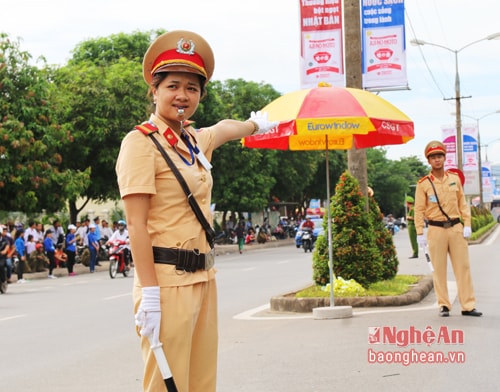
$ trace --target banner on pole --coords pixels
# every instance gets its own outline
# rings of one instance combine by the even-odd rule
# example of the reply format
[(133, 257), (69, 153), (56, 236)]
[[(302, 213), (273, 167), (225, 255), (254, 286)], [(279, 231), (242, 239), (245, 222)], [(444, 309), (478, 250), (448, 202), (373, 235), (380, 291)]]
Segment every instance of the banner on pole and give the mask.
[(325, 82), (334, 86), (345, 87), (344, 72), (342, 18), (342, 2), (338, 0), (300, 0), (301, 68), (300, 72), (301, 78), (301, 88), (316, 88), (320, 82)]
[(389, 1), (375, 0), (363, 0), (361, 4), (362, 26), (362, 54), (363, 88), (372, 90), (392, 88), (407, 89), (408, 85), (406, 70), (406, 54), (404, 12), (404, 0), (393, 0)]
[(488, 162), (482, 162), (482, 169), (483, 191), (483, 202), (487, 203), (493, 201), (493, 195), (494, 183), (491, 170), (491, 164)]
[[(463, 172), (465, 177), (464, 192), (467, 195), (475, 195), (479, 194), (479, 185), (478, 148), (478, 132), (475, 125), (463, 126), (462, 133), (462, 144)], [(458, 168), (457, 162), (456, 129), (454, 126), (442, 127), (442, 139), (447, 151), (445, 165), (445, 170), (454, 169)]]
[(457, 162), (456, 139), (456, 129), (453, 125), (448, 127), (442, 127), (442, 141), (446, 148), (446, 152), (445, 170), (454, 169), (458, 168)]

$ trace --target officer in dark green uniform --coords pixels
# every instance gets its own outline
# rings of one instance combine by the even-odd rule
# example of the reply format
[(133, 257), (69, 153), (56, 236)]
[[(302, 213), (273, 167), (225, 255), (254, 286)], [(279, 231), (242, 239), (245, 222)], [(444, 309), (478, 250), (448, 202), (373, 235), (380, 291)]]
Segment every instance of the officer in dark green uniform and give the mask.
[(410, 196), (407, 196), (406, 199), (407, 211), (407, 215), (406, 220), (407, 218), (408, 231), (412, 249), (413, 253), (410, 259), (418, 258), (418, 249), (417, 236), (414, 218), (414, 198)]

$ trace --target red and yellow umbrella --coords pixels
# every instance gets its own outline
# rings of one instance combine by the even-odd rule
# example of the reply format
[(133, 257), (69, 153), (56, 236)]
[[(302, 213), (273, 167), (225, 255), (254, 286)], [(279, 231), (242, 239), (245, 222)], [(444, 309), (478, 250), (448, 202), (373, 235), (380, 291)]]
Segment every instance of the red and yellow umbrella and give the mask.
[(326, 142), (330, 150), (338, 149), (365, 148), (386, 145), (403, 144), (414, 138), (414, 129), (413, 122), (402, 112), (388, 101), (368, 91), (351, 88), (329, 87), (316, 87), (318, 88), (305, 89), (285, 94), (272, 102), (261, 110), (268, 113), (269, 120), (281, 123), (269, 133), (251, 136), (244, 138), (243, 145), (250, 148), (261, 148), (291, 150), (322, 150), (327, 149)]

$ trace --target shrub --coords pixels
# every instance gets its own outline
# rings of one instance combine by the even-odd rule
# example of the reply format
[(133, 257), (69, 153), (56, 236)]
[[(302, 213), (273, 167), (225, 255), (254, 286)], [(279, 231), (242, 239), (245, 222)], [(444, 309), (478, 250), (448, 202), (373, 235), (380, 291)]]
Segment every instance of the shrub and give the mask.
[[(353, 279), (365, 287), (381, 279), (383, 274), (382, 256), (376, 244), (375, 232), (369, 215), (365, 210), (365, 199), (360, 191), (358, 182), (349, 172), (344, 172), (340, 178), (330, 204), (331, 216), (333, 220), (332, 232), (333, 271), (335, 276), (341, 276), (347, 280)], [(320, 285), (324, 285), (329, 282), (328, 249), (328, 240), (324, 238), (317, 241), (313, 257), (313, 280)]]
[(376, 240), (376, 245), (382, 257), (382, 280), (389, 280), (395, 277), (398, 271), (399, 262), (393, 240), (393, 237), (391, 233), (385, 226), (383, 219), (383, 215), (380, 210), (378, 204), (373, 196), (369, 196), (370, 217)]

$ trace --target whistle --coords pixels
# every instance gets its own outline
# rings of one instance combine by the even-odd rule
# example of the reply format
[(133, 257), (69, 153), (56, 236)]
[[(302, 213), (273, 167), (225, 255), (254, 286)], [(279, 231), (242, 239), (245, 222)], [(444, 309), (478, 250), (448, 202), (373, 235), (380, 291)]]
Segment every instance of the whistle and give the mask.
[(177, 116), (177, 117), (181, 118), (184, 117), (184, 109), (180, 108), (176, 111), (178, 111)]

